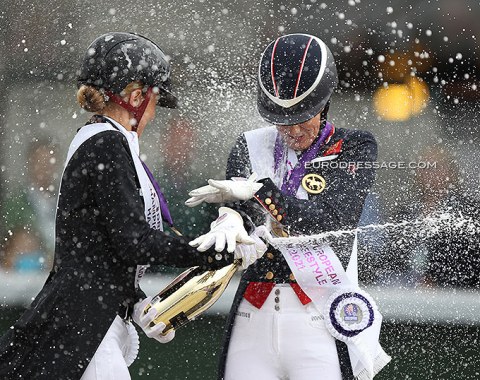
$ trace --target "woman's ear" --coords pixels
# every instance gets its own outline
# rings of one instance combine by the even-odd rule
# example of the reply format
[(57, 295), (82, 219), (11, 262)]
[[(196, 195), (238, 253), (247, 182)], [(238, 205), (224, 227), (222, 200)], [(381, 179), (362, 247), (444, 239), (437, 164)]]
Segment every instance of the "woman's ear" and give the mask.
[(136, 89), (132, 91), (129, 97), (129, 104), (134, 107), (137, 107), (141, 105), (144, 99), (142, 90), (140, 89)]

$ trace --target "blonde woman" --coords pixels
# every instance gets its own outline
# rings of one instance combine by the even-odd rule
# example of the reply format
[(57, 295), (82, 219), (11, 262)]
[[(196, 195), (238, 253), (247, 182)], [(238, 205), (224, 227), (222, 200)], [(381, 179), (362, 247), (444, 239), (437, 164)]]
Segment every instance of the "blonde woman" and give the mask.
[[(162, 231), (165, 224), (174, 225), (163, 194), (148, 168), (139, 157), (138, 139), (155, 115), (156, 106), (176, 107), (176, 99), (170, 90), (170, 68), (167, 57), (155, 43), (141, 36), (128, 33), (109, 33), (96, 38), (86, 51), (79, 78), (77, 98), (80, 106), (95, 115), (78, 131), (70, 146), (61, 183), (56, 218), (56, 241), (54, 265), (44, 287), (28, 309), (0, 340), (0, 379), (112, 379), (119, 380), (130, 379), (128, 368), (135, 358), (138, 350), (138, 337), (130, 320), (132, 316), (148, 336), (165, 343), (173, 339), (173, 334), (161, 336), (164, 325), (149, 326), (155, 315), (150, 313), (143, 315), (143, 310), (150, 299), (139, 289), (139, 281), (148, 266), (157, 264), (180, 267), (198, 265), (205, 268), (218, 268), (233, 262), (234, 245), (223, 251), (224, 245), (202, 252), (190, 247), (186, 239), (169, 236)], [(223, 224), (213, 227), (212, 232), (228, 240), (252, 242), (244, 230), (241, 217), (234, 210), (226, 210)]]

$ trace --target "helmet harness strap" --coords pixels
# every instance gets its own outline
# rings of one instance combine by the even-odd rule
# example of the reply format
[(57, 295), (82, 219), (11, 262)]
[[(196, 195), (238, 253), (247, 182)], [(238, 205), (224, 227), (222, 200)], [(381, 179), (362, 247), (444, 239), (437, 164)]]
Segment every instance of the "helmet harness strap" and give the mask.
[(327, 121), (327, 116), (330, 104), (330, 100), (329, 99), (321, 112), (320, 117), (320, 122), (319, 120), (320, 126), (319, 131), (317, 137), (320, 136), (322, 130), (325, 126)]
[(122, 97), (107, 90), (105, 93), (109, 98), (112, 101), (133, 114), (134, 119), (136, 120), (136, 124), (132, 126), (132, 131), (136, 132), (145, 111), (148, 105), (153, 89), (152, 87), (149, 87), (146, 92), (143, 102), (137, 107), (133, 106), (129, 103), (124, 101)]
[(329, 99), (321, 112), (320, 120), (322, 124), (322, 122), (327, 120), (327, 115), (329, 108), (330, 104), (330, 100)]

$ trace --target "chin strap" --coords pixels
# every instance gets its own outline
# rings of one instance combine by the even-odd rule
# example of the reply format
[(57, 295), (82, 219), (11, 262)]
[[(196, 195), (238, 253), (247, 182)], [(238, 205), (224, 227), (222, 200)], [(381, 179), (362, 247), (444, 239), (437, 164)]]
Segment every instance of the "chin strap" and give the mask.
[(132, 131), (136, 132), (145, 111), (148, 105), (153, 89), (152, 87), (149, 87), (146, 92), (143, 102), (137, 107), (135, 107), (130, 104), (122, 99), (122, 97), (109, 91), (105, 91), (105, 94), (110, 98), (108, 99), (112, 101), (133, 114), (134, 119), (136, 120), (136, 124), (132, 125)]
[(327, 120), (327, 116), (330, 104), (330, 100), (328, 100), (328, 101), (324, 107), (321, 113), (320, 119), (321, 121), (321, 123)]
[[(327, 116), (330, 104), (330, 100), (329, 99), (324, 108), (321, 112), (320, 119), (320, 126), (317, 138), (321, 135), (322, 131), (326, 126), (327, 120)], [(331, 138), (331, 133), (327, 138), (329, 140), (330, 136)]]

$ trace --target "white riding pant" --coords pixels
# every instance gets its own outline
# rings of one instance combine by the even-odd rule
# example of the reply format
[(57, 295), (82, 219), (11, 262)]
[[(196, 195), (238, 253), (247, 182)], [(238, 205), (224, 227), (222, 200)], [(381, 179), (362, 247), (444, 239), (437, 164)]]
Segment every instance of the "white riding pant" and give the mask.
[(233, 326), (226, 363), (225, 380), (304, 380), (308, 379), (325, 380), (342, 380), (335, 340), (326, 329), (323, 318), (313, 304), (302, 305), (290, 285), (276, 285), (262, 307), (258, 309), (244, 299), (241, 302)]
[(117, 315), (96, 351), (80, 380), (131, 380), (128, 368), (135, 358), (139, 348), (137, 332), (130, 322), (126, 323), (122, 318)]

